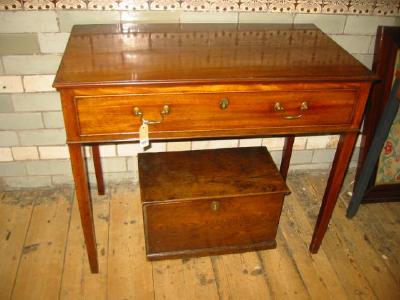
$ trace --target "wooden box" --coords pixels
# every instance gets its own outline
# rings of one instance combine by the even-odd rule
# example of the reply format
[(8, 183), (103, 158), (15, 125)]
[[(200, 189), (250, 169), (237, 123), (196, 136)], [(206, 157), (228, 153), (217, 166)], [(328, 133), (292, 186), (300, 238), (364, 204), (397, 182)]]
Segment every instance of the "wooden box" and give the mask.
[(144, 220), (147, 259), (175, 258), (273, 248), (277, 247), (275, 239), (284, 197), (289, 191), (265, 147), (241, 148), (156, 153), (140, 153), (138, 157), (139, 177)]

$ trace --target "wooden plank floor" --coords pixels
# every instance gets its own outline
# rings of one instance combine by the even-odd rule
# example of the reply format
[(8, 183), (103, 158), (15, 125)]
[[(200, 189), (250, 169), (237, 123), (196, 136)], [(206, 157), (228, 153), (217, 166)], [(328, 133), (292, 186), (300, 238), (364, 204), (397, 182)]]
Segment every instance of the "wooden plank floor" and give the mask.
[(273, 250), (209, 257), (148, 262), (145, 258), (143, 227), (138, 188), (133, 185), (108, 186), (106, 196), (98, 196), (93, 192), (93, 201), (100, 265), (100, 274), (90, 274), (74, 192), (71, 188), (0, 193), (0, 299), (179, 299), (375, 299), (400, 299), (400, 203), (363, 205), (355, 218), (351, 220), (346, 219), (345, 212), (349, 199), (348, 193), (351, 189), (352, 175), (347, 178), (321, 249), (318, 254), (312, 255), (307, 251), (328, 174), (323, 173), (291, 174), (288, 184), (293, 193), (286, 198), (277, 237), (278, 247)]

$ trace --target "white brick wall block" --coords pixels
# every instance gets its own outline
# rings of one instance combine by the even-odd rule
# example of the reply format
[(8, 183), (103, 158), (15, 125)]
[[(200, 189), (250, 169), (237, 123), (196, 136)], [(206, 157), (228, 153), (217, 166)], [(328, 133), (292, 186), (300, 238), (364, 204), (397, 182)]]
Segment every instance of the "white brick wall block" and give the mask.
[(12, 190), (24, 188), (40, 188), (49, 187), (52, 185), (51, 178), (50, 176), (19, 176), (15, 177), (4, 177), (3, 180), (5, 186), (5, 190)]
[(4, 162), (5, 161), (13, 161), (12, 152), (11, 154), (11, 149), (9, 148), (2, 148), (1, 146), (0, 151), (0, 161)]
[(71, 169), (70, 161), (68, 160), (38, 160), (34, 161), (27, 161), (25, 162), (27, 170), (28, 175), (58, 175), (65, 174), (69, 175), (72, 174)]
[(4, 130), (27, 129), (38, 129), (43, 128), (42, 118), (40, 113), (0, 113), (0, 130)]
[(129, 144), (118, 144), (117, 147), (117, 152), (118, 156), (135, 156), (139, 153), (142, 152), (142, 148), (140, 147), (138, 143), (131, 143)]
[[(103, 171), (106, 173), (107, 172), (123, 172), (127, 171), (126, 161), (126, 157), (107, 157), (101, 159)], [(94, 173), (94, 168), (92, 159), (88, 159), (88, 170), (90, 173)]]
[(22, 92), (24, 91), (21, 78), (20, 76), (0, 76), (0, 93), (17, 93)]
[(376, 34), (378, 25), (384, 25), (389, 26), (400, 25), (398, 21), (400, 21), (394, 17), (390, 17), (368, 16), (348, 16), (345, 27), (344, 33), (349, 34), (361, 34), (374, 35)]
[(38, 36), (40, 49), (42, 53), (63, 53), (64, 51), (70, 34), (68, 33), (39, 33)]
[(238, 21), (238, 13), (234, 12), (182, 12), (180, 16), (180, 23), (237, 23)]
[(180, 12), (176, 11), (121, 11), (121, 22), (128, 22), (149, 23), (179, 23)]
[(12, 131), (0, 131), (0, 146), (14, 146), (19, 145), (19, 140), (16, 132)]
[(239, 142), (239, 147), (248, 147), (261, 146), (262, 144), (262, 138), (252, 138), (248, 139), (240, 139)]
[(268, 147), (266, 148), (270, 151), (277, 150), (282, 150), (284, 145), (284, 138), (263, 138), (262, 145)]
[(10, 11), (6, 12), (0, 12), (0, 33), (15, 33), (38, 32), (56, 32), (59, 30), (57, 20), (57, 16), (55, 11), (17, 11), (13, 12)]
[(100, 156), (103, 157), (115, 157), (116, 155), (116, 149), (115, 145), (111, 144), (113, 145), (102, 145), (99, 147), (100, 151)]
[(313, 151), (311, 150), (295, 150), (297, 151), (293, 151), (290, 163), (294, 165), (299, 164), (306, 164), (311, 163), (313, 156)]
[(69, 158), (69, 154), (68, 147), (66, 146), (40, 146), (39, 148), (38, 146), (40, 157), (40, 159), (60, 159)]
[(230, 148), (233, 148), (238, 147), (239, 143), (237, 139), (229, 139), (227, 140), (210, 140), (209, 145), (209, 149)]
[(364, 65), (368, 68), (371, 69), (372, 69), (373, 59), (373, 55), (371, 54), (353, 54), (354, 57)]
[(44, 124), (46, 128), (64, 128), (64, 122), (63, 115), (61, 111), (57, 112), (43, 112), (43, 118)]
[(13, 112), (14, 110), (13, 104), (11, 96), (11, 94), (0, 94), (0, 111), (1, 113), (6, 112)]
[(40, 130), (26, 130), (18, 132), (20, 139), (21, 145), (26, 146), (51, 145), (64, 145), (66, 140), (66, 135), (64, 129), (42, 129)]
[(346, 16), (342, 15), (337, 15), (317, 14), (297, 14), (294, 18), (294, 23), (310, 23), (314, 24), (321, 29), (324, 33), (343, 33), (346, 20)]
[(37, 147), (12, 147), (12, 153), (15, 161), (16, 160), (38, 160), (39, 158)]
[(184, 151), (191, 150), (191, 142), (189, 141), (185, 141), (181, 142), (168, 142), (167, 145), (167, 150), (168, 152), (175, 151)]
[(55, 91), (55, 90), (52, 86), (53, 80), (54, 82), (55, 75), (32, 75), (28, 76), (24, 76), (23, 78), (23, 82), (25, 87), (25, 91), (28, 92), (38, 92)]
[(307, 145), (306, 149), (319, 149), (332, 148), (336, 148), (338, 143), (339, 137), (338, 135), (324, 135), (322, 136), (313, 136), (308, 138)]
[(376, 36), (372, 36), (370, 45), (368, 53), (370, 54), (374, 54), (375, 50)]
[(56, 73), (61, 60), (61, 55), (57, 55), (13, 55), (3, 56), (3, 63), (5, 74), (16, 75), (44, 74), (51, 74)]
[(306, 148), (306, 143), (308, 138), (306, 137), (295, 137), (294, 143), (293, 146), (293, 150), (302, 150)]
[[(70, 32), (73, 25), (78, 24), (113, 24), (120, 23), (120, 12), (116, 11), (58, 11), (57, 13), (61, 32)], [(41, 32), (46, 32), (45, 30)]]
[(165, 152), (167, 150), (167, 146), (166, 148), (167, 143), (163, 142), (151, 142), (149, 147), (143, 150), (146, 152)]
[(209, 142), (208, 140), (205, 140), (201, 141), (192, 141), (192, 150), (198, 150), (205, 149), (209, 149)]
[(59, 93), (53, 92), (48, 93), (30, 93), (16, 94), (12, 94), (12, 98), (13, 104), (15, 111), (61, 111), (61, 101)]
[[(239, 15), (239, 23), (293, 23), (294, 15), (289, 13), (266, 13), (240, 12)], [(189, 20), (190, 15), (186, 16)]]
[(1, 59), (0, 60), (0, 75), (4, 74), (4, 70)]
[(332, 163), (336, 150), (334, 149), (315, 149), (314, 152), (312, 160), (312, 163)]
[(351, 53), (355, 53), (368, 54), (370, 47), (372, 37), (370, 36), (345, 35), (331, 35), (331, 38), (336, 41), (339, 45), (349, 52)]

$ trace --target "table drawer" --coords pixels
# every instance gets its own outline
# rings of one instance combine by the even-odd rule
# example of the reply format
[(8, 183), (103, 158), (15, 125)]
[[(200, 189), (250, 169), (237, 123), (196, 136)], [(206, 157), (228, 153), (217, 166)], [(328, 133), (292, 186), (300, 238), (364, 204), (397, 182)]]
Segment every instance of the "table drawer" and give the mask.
[[(320, 90), (253, 92), (158, 94), (152, 94), (138, 95), (134, 94), (122, 95), (80, 96), (75, 97), (80, 136), (125, 133), (137, 133), (142, 119), (160, 122), (149, 126), (150, 138), (152, 133), (181, 131), (180, 132), (238, 129), (297, 127), (307, 126), (342, 125), (351, 124), (358, 94), (358, 89), (334, 89), (330, 90)], [(161, 113), (167, 104), (168, 114)]]

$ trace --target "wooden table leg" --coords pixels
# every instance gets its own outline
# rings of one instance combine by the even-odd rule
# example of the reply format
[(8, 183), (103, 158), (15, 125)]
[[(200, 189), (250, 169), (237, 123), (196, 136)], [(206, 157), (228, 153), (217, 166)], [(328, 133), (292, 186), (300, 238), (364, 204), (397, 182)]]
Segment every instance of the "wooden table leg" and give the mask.
[(89, 190), (86, 166), (85, 159), (84, 161), (83, 147), (79, 144), (68, 144), (69, 148), (72, 170), (75, 183), (76, 193), (84, 236), (90, 267), (92, 273), (98, 273), (99, 269), (98, 264), (97, 250), (92, 208)]
[(100, 195), (104, 195), (105, 193), (104, 181), (103, 176), (103, 172), (101, 162), (99, 148), (99, 144), (94, 144), (96, 145), (92, 145), (92, 150), (93, 160), (97, 185), (98, 194)]
[(327, 185), (318, 217), (310, 246), (310, 253), (317, 253), (321, 244), (323, 238), (326, 231), (335, 206), (344, 178), (353, 150), (357, 137), (356, 131), (351, 133), (346, 133), (341, 135), (329, 177)]
[(293, 145), (294, 144), (295, 136), (291, 135), (285, 138), (285, 141), (282, 154), (282, 158), (280, 168), (280, 172), (284, 180), (286, 180), (291, 157), (292, 153)]

